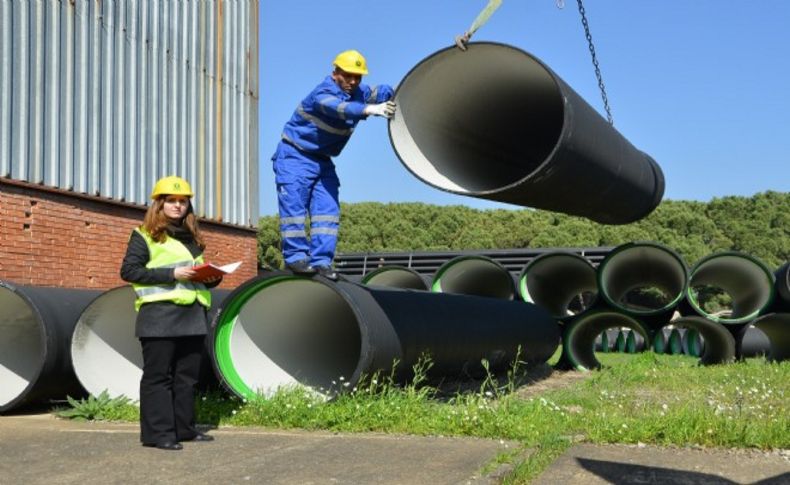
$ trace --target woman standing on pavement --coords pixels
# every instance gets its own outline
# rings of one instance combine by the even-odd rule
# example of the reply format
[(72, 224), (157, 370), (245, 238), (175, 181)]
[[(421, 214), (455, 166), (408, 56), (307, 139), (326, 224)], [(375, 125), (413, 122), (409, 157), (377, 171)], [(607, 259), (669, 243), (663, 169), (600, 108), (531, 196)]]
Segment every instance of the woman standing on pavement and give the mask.
[(121, 269), (121, 279), (131, 283), (137, 295), (135, 305), (137, 312), (135, 334), (141, 342), (143, 354), (143, 374), (140, 385), (140, 413), (141, 441), (143, 445), (166, 450), (181, 450), (181, 441), (212, 441), (213, 437), (199, 432), (195, 427), (194, 401), (207, 325), (207, 311), (211, 304), (211, 296), (207, 288), (219, 285), (221, 277), (198, 281), (193, 266), (202, 263), (205, 244), (198, 227), (191, 203), (192, 191), (188, 182), (180, 177), (170, 176), (157, 181), (151, 195), (152, 202), (147, 211), (142, 225), (132, 231)]

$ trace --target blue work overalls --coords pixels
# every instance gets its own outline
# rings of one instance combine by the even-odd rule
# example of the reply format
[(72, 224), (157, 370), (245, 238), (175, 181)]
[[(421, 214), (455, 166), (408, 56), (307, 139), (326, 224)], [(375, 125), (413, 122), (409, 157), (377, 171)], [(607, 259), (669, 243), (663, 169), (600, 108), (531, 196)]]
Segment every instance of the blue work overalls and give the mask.
[[(299, 105), (284, 128), (281, 140), (272, 158), (277, 190), (283, 256), (287, 265), (306, 259), (312, 267), (330, 266), (334, 258), (340, 217), (339, 196), (339, 182), (331, 157), (338, 155), (346, 144), (358, 122), (368, 116), (362, 114), (366, 104), (385, 102), (394, 96), (391, 86), (381, 85), (374, 88), (361, 84), (350, 94), (345, 93), (335, 82), (331, 76), (327, 76)], [(310, 241), (308, 242), (305, 224), (308, 214), (310, 219)]]

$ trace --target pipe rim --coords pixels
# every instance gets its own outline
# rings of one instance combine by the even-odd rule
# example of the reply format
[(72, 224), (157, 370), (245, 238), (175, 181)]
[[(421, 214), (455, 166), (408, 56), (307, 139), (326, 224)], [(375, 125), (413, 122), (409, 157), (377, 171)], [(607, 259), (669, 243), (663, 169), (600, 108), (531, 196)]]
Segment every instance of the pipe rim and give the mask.
[(684, 353), (682, 340), (690, 338), (689, 334), (696, 334), (695, 344), (698, 355), (687, 354), (699, 358), (699, 365), (714, 365), (734, 361), (736, 353), (736, 340), (732, 332), (726, 327), (713, 321), (697, 315), (689, 315), (674, 320), (672, 324), (681, 340), (680, 344), (681, 348), (679, 353)]
[(583, 314), (595, 307), (599, 297), (598, 282), (595, 273), (595, 268), (587, 258), (581, 255), (567, 251), (556, 251), (542, 254), (541, 254), (525, 265), (519, 276), (518, 283), (518, 294), (524, 302), (539, 304), (535, 302), (530, 293), (528, 287), (528, 276), (530, 269), (554, 257), (571, 258), (579, 261), (587, 265), (591, 270), (596, 283), (596, 290), (592, 301), (589, 306), (577, 314), (571, 316), (567, 315), (552, 315), (556, 318), (565, 319), (563, 318), (575, 317)]
[(375, 278), (385, 273), (398, 272), (408, 273), (417, 278), (422, 282), (422, 289), (428, 290), (428, 286), (423, 279), (419, 272), (407, 267), (394, 265), (386, 265), (388, 266), (383, 266), (367, 274), (360, 280), (360, 284), (365, 285), (376, 285), (370, 281), (375, 279)]
[[(359, 361), (347, 381), (355, 385), (358, 382), (370, 356), (363, 350), (369, 340), (369, 334), (358, 311), (342, 290), (324, 278), (297, 276), (291, 273), (277, 271), (248, 280), (234, 290), (225, 298), (223, 307), (216, 314), (211, 324), (211, 343), (210, 348), (212, 364), (221, 385), (237, 396), (246, 399), (257, 399), (260, 395), (245, 382), (233, 361), (231, 346), (231, 339), (242, 308), (256, 295), (266, 288), (289, 281), (312, 282), (323, 284), (329, 288), (346, 303), (357, 320), (360, 338)], [(322, 394), (326, 397), (333, 395), (332, 393), (322, 393), (303, 383), (304, 388), (312, 389), (316, 394)]]
[(514, 300), (516, 296), (517, 291), (513, 282), (512, 277), (507, 269), (499, 262), (489, 257), (480, 255), (466, 255), (456, 257), (444, 263), (434, 274), (432, 283), (430, 287), (430, 291), (440, 293), (446, 293), (441, 284), (442, 276), (453, 267), (466, 261), (481, 261), (499, 269), (503, 274), (508, 276), (510, 295), (508, 300)]
[(759, 259), (749, 254), (736, 251), (722, 251), (705, 256), (696, 262), (688, 274), (688, 282), (686, 286), (685, 295), (687, 300), (694, 311), (705, 318), (725, 325), (746, 323), (758, 317), (763, 310), (770, 307), (773, 303), (775, 298), (775, 291), (770, 291), (763, 306), (747, 315), (736, 318), (729, 318), (716, 316), (708, 313), (702, 309), (692, 291), (692, 280), (701, 267), (712, 260), (724, 257), (732, 257), (745, 259), (750, 261), (760, 268), (768, 280), (768, 284), (772, 290), (775, 290), (776, 280), (774, 273)]
[(752, 325), (763, 332), (768, 337), (769, 343), (769, 351), (765, 358), (772, 362), (781, 362), (790, 359), (790, 332), (786, 331), (790, 328), (790, 313), (782, 312), (773, 312), (761, 316), (753, 321)]
[[(550, 164), (559, 148), (563, 139), (566, 135), (569, 114), (567, 108), (566, 96), (558, 77), (547, 65), (531, 53), (517, 47), (503, 43), (491, 41), (478, 41), (467, 44), (468, 48), (472, 49), (476, 46), (496, 46), (514, 51), (530, 59), (540, 66), (550, 78), (562, 100), (562, 124), (559, 128), (558, 135), (551, 149), (543, 161), (539, 164), (525, 176), (508, 184), (493, 189), (483, 190), (456, 190), (438, 185), (418, 174), (404, 159), (393, 135), (393, 124), (398, 116), (403, 116), (397, 112), (393, 118), (388, 120), (388, 137), (397, 157), (404, 167), (416, 178), (433, 187), (452, 194), (477, 197), (482, 196), (493, 195), (510, 190), (539, 175), (548, 164)], [(397, 100), (398, 94), (404, 85), (403, 81), (411, 77), (414, 72), (421, 68), (425, 64), (444, 53), (458, 48), (454, 45), (438, 50), (427, 56), (409, 70), (397, 87), (393, 99)], [(659, 200), (663, 197), (663, 189)]]
[[(662, 244), (651, 241), (636, 241), (623, 244), (612, 249), (599, 264), (596, 276), (599, 290), (599, 294), (607, 304), (630, 315), (641, 317), (661, 315), (675, 308), (685, 296), (689, 287), (688, 283), (690, 279), (688, 267), (683, 258), (674, 250)], [(654, 310), (643, 310), (627, 307), (625, 307), (612, 299), (606, 290), (603, 279), (606, 267), (617, 254), (621, 252), (633, 249), (639, 247), (650, 247), (664, 252), (677, 261), (684, 274), (684, 282), (681, 289), (671, 301), (662, 307)]]
[(42, 353), (41, 357), (35, 365), (35, 369), (30, 378), (25, 378), (27, 381), (25, 387), (6, 403), (0, 403), (0, 412), (12, 409), (20, 403), (24, 401), (27, 395), (39, 379), (44, 368), (48, 351), (48, 344), (50, 336), (47, 332), (43, 317), (31, 298), (29, 297), (15, 285), (7, 281), (0, 280), (0, 291), (7, 290), (20, 299), (30, 310), (35, 323), (38, 335), (37, 344)]
[[(567, 356), (571, 364), (576, 370), (585, 371), (601, 367), (600, 363), (594, 356), (594, 335), (590, 341), (590, 349), (592, 356), (588, 356), (587, 365), (585, 365), (585, 355), (577, 355), (576, 348), (585, 353), (586, 349), (581, 347), (581, 343), (577, 343), (578, 335), (583, 329), (587, 333), (596, 335), (601, 332), (594, 332), (598, 330), (605, 331), (610, 328), (623, 327), (629, 328), (640, 334), (646, 342), (649, 338), (649, 330), (635, 318), (617, 311), (597, 309), (586, 313), (570, 322), (562, 339), (563, 354)], [(606, 318), (603, 325), (596, 323)], [(617, 339), (621, 338), (623, 332), (619, 332)], [(613, 324), (605, 323), (612, 320)], [(622, 337), (623, 345), (626, 338)]]

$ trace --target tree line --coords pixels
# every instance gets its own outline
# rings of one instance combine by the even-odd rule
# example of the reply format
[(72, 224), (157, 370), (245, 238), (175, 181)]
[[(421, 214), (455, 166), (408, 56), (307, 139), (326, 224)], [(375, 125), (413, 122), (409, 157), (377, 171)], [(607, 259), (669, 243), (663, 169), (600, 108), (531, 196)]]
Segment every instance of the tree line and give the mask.
[[(750, 197), (732, 196), (716, 198), (708, 202), (665, 200), (647, 217), (635, 223), (614, 226), (604, 225), (581, 218), (546, 211), (527, 209), (508, 210), (504, 209), (480, 210), (462, 206), (439, 206), (421, 203), (342, 203), (342, 219), (337, 252), (394, 252), (407, 251), (616, 246), (630, 241), (655, 241), (678, 251), (690, 265), (712, 252), (735, 250), (755, 256), (774, 269), (790, 259), (790, 193), (768, 191)], [(277, 215), (259, 218), (258, 253), (260, 263), (274, 267), (281, 267), (279, 224)]]

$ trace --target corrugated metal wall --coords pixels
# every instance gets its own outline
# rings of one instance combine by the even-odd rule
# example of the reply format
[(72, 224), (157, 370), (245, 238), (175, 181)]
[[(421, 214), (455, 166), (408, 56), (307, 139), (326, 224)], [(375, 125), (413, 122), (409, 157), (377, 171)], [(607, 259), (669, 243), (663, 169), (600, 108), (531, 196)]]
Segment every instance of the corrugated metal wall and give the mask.
[(257, 225), (258, 213), (258, 0), (0, 0), (0, 176), (133, 203), (145, 204), (154, 182), (161, 176), (176, 174), (188, 179), (196, 192), (195, 209), (200, 215), (232, 224)]

